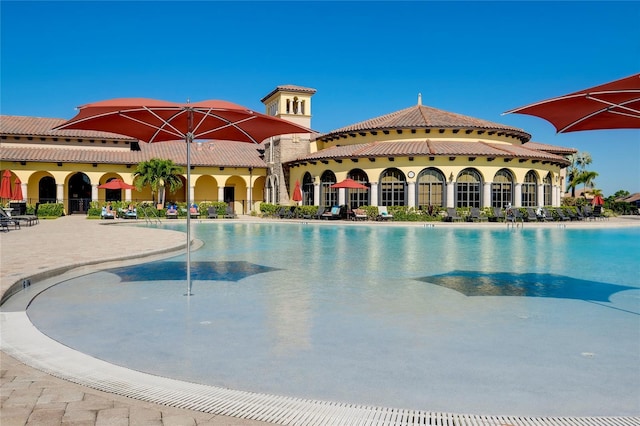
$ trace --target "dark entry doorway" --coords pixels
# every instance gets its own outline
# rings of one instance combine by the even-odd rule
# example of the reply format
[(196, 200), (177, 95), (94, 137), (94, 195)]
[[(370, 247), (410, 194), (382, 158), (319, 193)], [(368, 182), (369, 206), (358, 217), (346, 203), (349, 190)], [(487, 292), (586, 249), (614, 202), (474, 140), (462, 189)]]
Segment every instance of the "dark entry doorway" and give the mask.
[(91, 199), (91, 185), (89, 177), (83, 173), (75, 173), (69, 180), (68, 186), (69, 202), (69, 210), (70, 214), (80, 213), (85, 215), (88, 210)]

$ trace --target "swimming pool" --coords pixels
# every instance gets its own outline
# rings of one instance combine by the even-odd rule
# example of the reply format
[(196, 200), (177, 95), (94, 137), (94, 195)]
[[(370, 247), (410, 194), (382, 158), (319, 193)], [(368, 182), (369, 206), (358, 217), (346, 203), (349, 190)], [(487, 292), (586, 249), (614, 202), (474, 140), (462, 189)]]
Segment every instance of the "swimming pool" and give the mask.
[(355, 226), (291, 223), (194, 223), (193, 234), (206, 242), (203, 248), (192, 253), (193, 297), (184, 297), (183, 257), (149, 264), (107, 270), (62, 282), (36, 297), (26, 313), (41, 331), (68, 346), (121, 366), (165, 376), (237, 389), (317, 399), (437, 411), (482, 414), (553, 415), (639, 415), (640, 347), (640, 286), (638, 282), (639, 229), (462, 229), (449, 227)]

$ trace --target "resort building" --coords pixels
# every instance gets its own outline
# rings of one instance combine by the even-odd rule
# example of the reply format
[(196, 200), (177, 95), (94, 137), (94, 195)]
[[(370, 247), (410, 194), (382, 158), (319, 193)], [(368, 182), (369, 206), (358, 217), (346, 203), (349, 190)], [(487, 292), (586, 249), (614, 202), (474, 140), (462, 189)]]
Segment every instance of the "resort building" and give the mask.
[[(167, 201), (185, 202), (187, 189), (194, 202), (224, 201), (232, 205), (235, 212), (247, 214), (259, 210), (259, 203), (293, 204), (292, 195), (296, 182), (300, 183), (303, 196), (301, 204), (322, 206), (347, 205), (353, 208), (361, 206), (405, 206), (422, 210), (431, 206), (452, 207), (559, 206), (565, 184), (565, 168), (570, 164), (566, 157), (577, 150), (532, 142), (529, 134), (521, 129), (424, 106), (419, 95), (416, 104), (402, 110), (323, 133), (283, 135), (271, 138), (258, 145), (225, 141), (195, 141), (191, 151), (191, 187), (186, 189), (186, 173), (183, 177), (183, 188), (167, 196)], [(185, 141), (148, 144), (125, 136), (102, 132), (71, 130), (50, 130), (67, 120), (62, 119), (15, 116), (0, 116), (0, 169), (11, 171), (11, 182), (21, 186), (23, 199), (30, 203), (62, 202), (67, 214), (86, 212), (91, 201), (152, 201), (151, 190), (105, 190), (97, 187), (116, 178), (132, 185), (137, 164), (152, 158), (169, 159), (183, 167), (187, 166)], [(277, 87), (262, 99), (268, 114), (311, 128), (313, 89), (287, 85)], [(349, 190), (330, 188), (347, 177), (368, 186), (366, 190)]]

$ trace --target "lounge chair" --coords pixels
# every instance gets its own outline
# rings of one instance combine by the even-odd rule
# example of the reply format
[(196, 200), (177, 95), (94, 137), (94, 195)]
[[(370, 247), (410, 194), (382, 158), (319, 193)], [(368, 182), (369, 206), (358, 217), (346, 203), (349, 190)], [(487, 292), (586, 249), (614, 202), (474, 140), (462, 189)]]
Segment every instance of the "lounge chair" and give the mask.
[(524, 217), (524, 221), (525, 220), (528, 222), (536, 222), (539, 220), (538, 216), (533, 208), (528, 208), (526, 209), (527, 213), (527, 216)]
[(556, 208), (556, 212), (560, 220), (564, 221), (568, 221), (572, 219), (571, 218), (565, 214), (563, 209), (561, 208)]
[(197, 207), (191, 207), (189, 210), (190, 217), (192, 218), (196, 218), (196, 219), (200, 217), (200, 213)]
[(493, 210), (493, 216), (494, 220), (492, 220), (498, 222), (502, 222), (505, 220), (505, 216), (503, 210), (499, 207), (494, 207)]
[(8, 215), (4, 210), (0, 208), (0, 226), (7, 231), (9, 230), (9, 226), (12, 225), (14, 226), (14, 229), (19, 229), (21, 228), (20, 223), (20, 221), (11, 216)]
[(325, 219), (330, 220), (340, 219), (340, 212), (341, 210), (340, 206), (333, 206), (330, 210), (325, 212), (321, 214), (321, 219)]
[(393, 215), (391, 215), (388, 211), (386, 206), (379, 206), (378, 209), (378, 213), (377, 220), (391, 220), (393, 219)]
[(517, 224), (519, 221), (522, 225), (524, 222), (524, 220), (520, 211), (519, 208), (515, 208), (513, 207), (507, 210), (506, 220), (507, 224), (507, 225), (511, 224), (513, 226), (518, 226)]
[(353, 212), (353, 220), (357, 221), (362, 220), (367, 220), (368, 217), (365, 210), (361, 209), (354, 209)]
[(227, 205), (225, 211), (224, 218), (232, 219), (237, 218), (237, 216), (233, 210), (233, 208), (231, 205)]
[(450, 222), (458, 221), (462, 221), (462, 217), (461, 217), (457, 214), (457, 210), (454, 208), (447, 208), (447, 216), (445, 217), (445, 221)]
[(583, 217), (592, 220), (590, 219), (594, 219), (593, 215), (593, 211), (589, 205), (584, 205), (582, 208), (582, 213)]
[(326, 209), (324, 206), (319, 206), (317, 211), (315, 215), (313, 215), (313, 218), (318, 219), (322, 219), (322, 215), (325, 213)]
[(113, 211), (109, 211), (106, 207), (102, 207), (101, 215), (101, 219), (115, 219), (115, 215)]
[(470, 215), (468, 217), (468, 221), (478, 222), (487, 221), (488, 219), (486, 216), (482, 215), (478, 207), (471, 207), (470, 211)]
[(593, 209), (593, 216), (592, 214), (593, 219), (604, 219), (605, 217), (603, 213), (603, 211), (602, 206), (598, 205), (595, 205)]
[(166, 211), (166, 218), (169, 219), (177, 219), (178, 217), (178, 213), (177, 209), (171, 209), (171, 208)]
[(211, 206), (207, 208), (207, 218), (212, 219), (217, 219), (218, 217), (218, 211), (216, 207)]
[(543, 210), (542, 208), (543, 214), (543, 220), (546, 221), (554, 221), (556, 220), (553, 210), (548, 208), (544, 208)]
[(21, 224), (25, 224), (28, 226), (39, 223), (38, 216), (34, 215), (13, 215), (9, 216), (3, 209), (0, 209), (0, 217), (11, 224), (17, 221)]
[(137, 219), (137, 208), (132, 209), (134, 210), (129, 210), (125, 211), (123, 216), (125, 220), (126, 219)]

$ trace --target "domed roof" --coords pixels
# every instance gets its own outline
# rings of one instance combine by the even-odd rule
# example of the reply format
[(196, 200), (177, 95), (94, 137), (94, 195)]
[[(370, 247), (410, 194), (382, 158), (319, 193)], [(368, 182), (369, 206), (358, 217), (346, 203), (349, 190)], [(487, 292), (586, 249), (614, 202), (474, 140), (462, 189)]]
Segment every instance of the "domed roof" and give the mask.
[(531, 135), (517, 128), (442, 110), (418, 104), (411, 107), (344, 127), (332, 131), (318, 136), (316, 139), (327, 141), (340, 137), (345, 134), (370, 132), (401, 129), (453, 129), (480, 130), (501, 132), (519, 139), (524, 143), (531, 139)]

